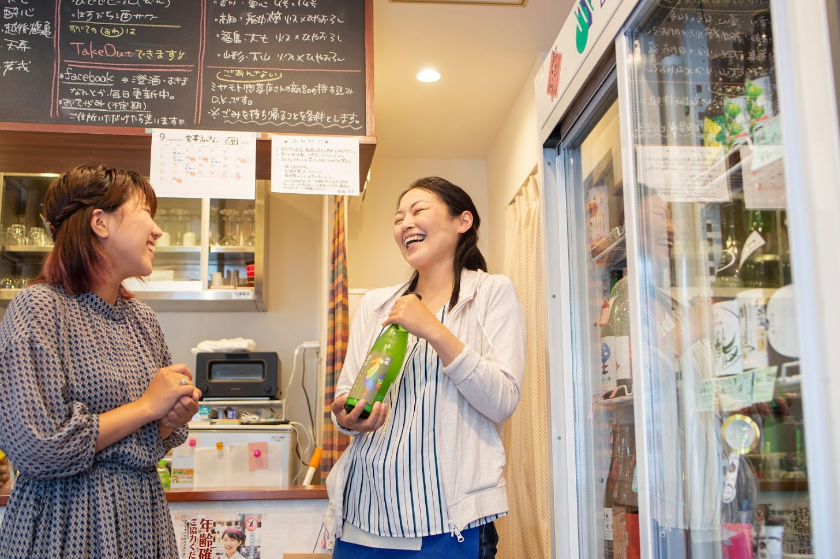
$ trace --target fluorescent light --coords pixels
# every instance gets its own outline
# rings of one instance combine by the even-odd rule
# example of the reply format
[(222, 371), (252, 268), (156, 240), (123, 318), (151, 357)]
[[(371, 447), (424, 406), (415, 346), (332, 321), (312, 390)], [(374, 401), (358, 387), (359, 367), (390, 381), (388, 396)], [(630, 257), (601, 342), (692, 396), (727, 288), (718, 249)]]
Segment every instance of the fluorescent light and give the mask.
[(438, 81), (441, 77), (440, 73), (432, 69), (425, 69), (420, 72), (416, 76), (418, 80), (425, 82), (433, 82)]

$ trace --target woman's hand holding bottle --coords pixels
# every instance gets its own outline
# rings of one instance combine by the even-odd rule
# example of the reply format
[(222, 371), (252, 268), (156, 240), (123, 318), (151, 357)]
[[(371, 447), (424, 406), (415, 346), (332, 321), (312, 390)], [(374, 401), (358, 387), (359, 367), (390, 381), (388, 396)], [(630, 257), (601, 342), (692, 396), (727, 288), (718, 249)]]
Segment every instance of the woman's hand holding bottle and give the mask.
[(443, 324), (437, 318), (429, 308), (422, 303), (419, 295), (412, 293), (398, 298), (392, 308), (388, 317), (382, 325), (398, 324), (404, 329), (418, 338), (427, 340), (436, 352), (444, 366), (448, 366), (464, 349), (464, 344)]
[(379, 428), (384, 424), (388, 414), (388, 406), (380, 402), (375, 402), (370, 413), (367, 418), (363, 419), (360, 417), (364, 409), (366, 403), (364, 399), (359, 400), (353, 410), (348, 413), (345, 409), (345, 405), (348, 396), (346, 394), (335, 399), (331, 405), (331, 409), (340, 425), (347, 429), (359, 432), (369, 432), (374, 431)]
[(422, 302), (419, 296), (414, 293), (409, 293), (397, 299), (392, 307), (388, 317), (381, 325), (386, 326), (392, 324), (398, 324), (404, 329), (418, 338), (429, 339), (441, 325), (440, 321), (433, 314)]

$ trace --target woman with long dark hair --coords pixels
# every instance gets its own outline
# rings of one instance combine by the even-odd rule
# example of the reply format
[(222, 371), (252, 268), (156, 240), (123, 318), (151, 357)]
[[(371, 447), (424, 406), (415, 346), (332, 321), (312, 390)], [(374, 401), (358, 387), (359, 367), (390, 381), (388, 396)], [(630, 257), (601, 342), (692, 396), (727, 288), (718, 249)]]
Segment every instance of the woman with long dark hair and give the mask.
[[(409, 281), (393, 287), (373, 290), (365, 294), (353, 321), (347, 354), (332, 406), (333, 419), (340, 430), (355, 437), (326, 480), (331, 504), (325, 521), (336, 538), (333, 559), (409, 557), (464, 558), (495, 557), (498, 538), (492, 521), (508, 513), (504, 476), (505, 456), (501, 438), (501, 424), (513, 413), (519, 401), (524, 369), (525, 332), (524, 316), (513, 284), (505, 276), (488, 274), (486, 263), (477, 245), (480, 219), (473, 201), (463, 189), (437, 176), (416, 180), (400, 195), (392, 231), (403, 256), (414, 270)], [(348, 394), (372, 342), (387, 325), (397, 323), (411, 334), (403, 369), (385, 401), (374, 405), (369, 417), (361, 419), (364, 399), (349, 413), (344, 408)]]

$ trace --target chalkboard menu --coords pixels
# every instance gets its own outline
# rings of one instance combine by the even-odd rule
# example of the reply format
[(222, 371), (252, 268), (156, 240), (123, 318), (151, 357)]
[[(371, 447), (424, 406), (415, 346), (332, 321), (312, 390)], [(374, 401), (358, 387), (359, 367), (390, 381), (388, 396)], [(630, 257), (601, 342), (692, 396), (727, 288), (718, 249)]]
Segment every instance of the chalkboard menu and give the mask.
[(365, 0), (2, 0), (2, 41), (0, 45), (0, 121), (116, 127), (228, 129), (301, 134), (366, 135)]
[(656, 16), (633, 35), (639, 80), (635, 93), (640, 113), (635, 134), (638, 143), (650, 145), (697, 145), (730, 147), (749, 136), (767, 120), (778, 114), (769, 5), (769, 0), (657, 0)]

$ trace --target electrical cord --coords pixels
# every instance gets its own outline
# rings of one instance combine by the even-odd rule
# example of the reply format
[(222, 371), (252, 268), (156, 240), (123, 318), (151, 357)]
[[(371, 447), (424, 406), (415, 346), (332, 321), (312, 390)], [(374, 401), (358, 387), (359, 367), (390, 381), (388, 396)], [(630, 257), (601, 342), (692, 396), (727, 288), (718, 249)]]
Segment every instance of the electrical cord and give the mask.
[[(306, 400), (307, 406), (308, 416), (309, 414), (311, 432), (312, 432), (314, 437), (314, 420), (311, 402), (307, 391), (304, 383), (306, 368), (306, 348), (304, 348), (304, 355), (303, 353), (301, 380), (300, 384)], [(320, 349), (316, 349), (316, 355), (319, 350)]]
[[(296, 451), (298, 458), (304, 466), (309, 464), (302, 460), (302, 455), (308, 453), (313, 446), (313, 440), (306, 429), (304, 425), (298, 422), (292, 421), (290, 423), (297, 433), (297, 438)], [(307, 445), (305, 449), (302, 449), (300, 432), (297, 427), (299, 426), (307, 436)], [(305, 475), (306, 470), (304, 468), (296, 475), (292, 481), (292, 485), (295, 485), (303, 473)]]
[[(305, 349), (312, 348), (320, 349), (320, 343), (316, 341), (311, 341), (309, 342), (305, 342), (299, 345), (295, 350), (294, 354), (292, 371), (288, 380), (284, 397), (287, 400), (289, 396), (289, 392), (297, 367), (297, 361), (301, 348)], [(287, 405), (284, 404), (283, 415), (283, 419), (286, 420), (286, 411)]]

